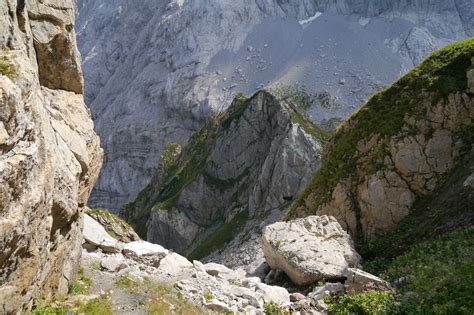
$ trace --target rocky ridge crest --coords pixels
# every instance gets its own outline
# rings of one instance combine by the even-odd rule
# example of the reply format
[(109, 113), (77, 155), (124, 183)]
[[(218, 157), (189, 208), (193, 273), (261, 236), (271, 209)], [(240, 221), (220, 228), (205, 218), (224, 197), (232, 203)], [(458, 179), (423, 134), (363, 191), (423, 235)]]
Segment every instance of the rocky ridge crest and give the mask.
[(449, 46), (434, 53), (411, 72), (391, 86), (373, 96), (364, 107), (341, 126), (330, 144), (321, 169), (315, 176), (301, 197), (293, 204), (289, 217), (304, 216), (310, 213), (333, 215), (359, 241), (371, 241), (393, 229), (422, 199), (431, 200), (441, 188), (455, 167), (472, 148), (472, 141), (474, 114), (474, 101), (472, 88), (474, 55), (474, 41), (472, 38)]
[(276, 221), (284, 214), (285, 207), (302, 189), (313, 172), (318, 168), (322, 147), (328, 135), (309, 121), (298, 105), (284, 99), (278, 99), (267, 91), (262, 91), (247, 99), (242, 96), (237, 97), (227, 111), (212, 118), (190, 141), (162, 181), (148, 185), (134, 202), (122, 209), (122, 215), (150, 241), (196, 258), (201, 258), (221, 248), (240, 233), (240, 245), (248, 239), (247, 234), (254, 241), (260, 238), (253, 233), (260, 233), (261, 226)]

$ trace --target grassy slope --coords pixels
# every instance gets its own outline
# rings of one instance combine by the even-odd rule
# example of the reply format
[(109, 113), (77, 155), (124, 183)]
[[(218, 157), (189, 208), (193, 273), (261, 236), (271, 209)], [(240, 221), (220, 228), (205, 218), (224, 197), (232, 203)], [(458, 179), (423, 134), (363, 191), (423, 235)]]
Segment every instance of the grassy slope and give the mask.
[[(450, 93), (467, 89), (466, 69), (471, 66), (471, 58), (474, 54), (474, 37), (464, 41), (452, 44), (432, 54), (423, 62), (402, 78), (390, 86), (372, 96), (366, 104), (349, 118), (345, 125), (350, 127), (348, 131), (344, 127), (339, 129), (333, 140), (331, 150), (323, 163), (321, 168), (315, 175), (305, 190), (292, 205), (288, 218), (294, 217), (296, 208), (302, 205), (309, 194), (314, 193), (315, 197), (315, 209), (308, 209), (314, 212), (318, 206), (330, 201), (332, 192), (339, 181), (355, 174), (359, 163), (355, 157), (357, 144), (361, 139), (368, 139), (374, 134), (378, 134), (384, 139), (399, 133), (404, 121), (404, 116), (408, 114), (423, 115), (419, 113), (417, 105), (423, 101), (423, 91), (435, 94), (435, 100), (447, 97)], [(373, 170), (377, 169), (376, 165)]]
[[(382, 238), (358, 248), (364, 259), (364, 269), (393, 282), (404, 276), (404, 279), (393, 292), (388, 295), (369, 293), (354, 297), (349, 297), (328, 301), (334, 314), (472, 314), (474, 307), (474, 219), (474, 192), (471, 188), (462, 186), (464, 181), (474, 171), (474, 128), (465, 129), (461, 135), (465, 143), (464, 157), (434, 194), (417, 200), (410, 215), (401, 221), (394, 230)], [(336, 153), (332, 152), (328, 158), (333, 159), (352, 156), (350, 148), (344, 146), (358, 141), (374, 132), (377, 122), (369, 120), (389, 100), (395, 101), (397, 93), (406, 97), (413, 97), (413, 101), (394, 103), (402, 107), (395, 110), (395, 119), (381, 121), (388, 124), (381, 129), (382, 134), (389, 135), (394, 133), (405, 112), (413, 112), (414, 108), (406, 105), (415, 105), (418, 100), (416, 95), (424, 85), (439, 98), (444, 97), (451, 92), (466, 89), (465, 73), (474, 54), (474, 38), (451, 45), (433, 54), (423, 63), (391, 87), (373, 96), (363, 109), (350, 118), (352, 122), (358, 121), (349, 134), (339, 133), (336, 139)], [(333, 160), (323, 165), (324, 171), (316, 175), (312, 185), (324, 185), (316, 191), (324, 192), (331, 187), (332, 182), (323, 180), (322, 175), (343, 176), (357, 165), (352, 161), (347, 165), (336, 167)], [(318, 202), (324, 202), (328, 196), (322, 196)], [(360, 130), (361, 125), (373, 129)], [(343, 155), (344, 148), (350, 152)]]

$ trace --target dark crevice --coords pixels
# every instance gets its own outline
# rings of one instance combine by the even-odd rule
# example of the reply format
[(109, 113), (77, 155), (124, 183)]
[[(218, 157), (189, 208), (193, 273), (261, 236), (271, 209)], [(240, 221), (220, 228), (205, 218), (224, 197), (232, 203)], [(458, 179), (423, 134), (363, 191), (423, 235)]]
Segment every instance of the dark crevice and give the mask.
[(26, 32), (25, 23), (26, 19), (25, 18), (25, 0), (17, 0), (17, 5), (16, 12), (19, 29), (24, 33)]

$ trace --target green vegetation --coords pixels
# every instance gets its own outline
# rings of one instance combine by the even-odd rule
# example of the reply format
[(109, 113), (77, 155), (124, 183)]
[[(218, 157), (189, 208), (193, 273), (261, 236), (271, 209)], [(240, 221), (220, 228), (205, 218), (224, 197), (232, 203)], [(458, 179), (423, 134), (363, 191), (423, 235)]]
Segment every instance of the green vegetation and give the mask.
[(16, 76), (17, 69), (10, 59), (11, 58), (16, 58), (15, 54), (10, 56), (8, 54), (9, 50), (3, 50), (0, 54), (0, 74), (4, 75), (13, 80)]
[(130, 231), (134, 229), (124, 220), (113, 214), (107, 210), (103, 209), (90, 209), (85, 212), (89, 215), (102, 223), (108, 234), (114, 238), (120, 241), (125, 241), (121, 236), (117, 235), (113, 229), (111, 228), (111, 224), (117, 224), (121, 227), (123, 231)]
[(472, 294), (474, 290), (474, 227), (470, 227), (463, 230), (452, 232), (432, 240), (414, 246), (405, 254), (398, 257), (391, 262), (383, 274), (384, 278), (392, 282), (404, 276), (406, 281), (401, 282), (399, 291), (401, 295), (399, 312), (405, 314), (471, 314), (474, 307), (474, 298)]
[(21, 313), (24, 315), (79, 315), (83, 314), (92, 315), (113, 315), (111, 300), (106, 296), (104, 295), (99, 298), (90, 300), (86, 303), (77, 302), (75, 306), (69, 306), (65, 305), (61, 302), (55, 302), (53, 305), (45, 303), (39, 303), (34, 307), (32, 311)]
[(199, 307), (185, 300), (183, 294), (166, 284), (157, 282), (149, 278), (147, 278), (142, 281), (135, 281), (126, 276), (122, 276), (116, 283), (118, 287), (123, 289), (137, 297), (140, 305), (144, 305), (149, 315), (174, 314), (202, 314), (203, 312)]
[(316, 126), (307, 118), (305, 114), (300, 112), (296, 110), (291, 110), (290, 113), (293, 122), (301, 126), (305, 132), (313, 137), (317, 141), (323, 144), (329, 141), (331, 134)]
[(205, 291), (203, 295), (204, 298), (207, 302), (213, 299), (214, 298), (211, 292), (207, 291)]
[(280, 307), (276, 304), (270, 303), (272, 304), (264, 304), (264, 314), (267, 315), (281, 315), (285, 314), (281, 307)]
[(179, 144), (173, 143), (169, 143), (164, 146), (164, 147), (163, 151), (161, 155), (161, 165), (162, 165), (165, 172), (168, 172), (175, 162), (181, 150), (181, 146)]
[(87, 294), (89, 289), (92, 285), (92, 280), (86, 276), (85, 276), (83, 267), (82, 269), (81, 267), (78, 273), (77, 280), (72, 283), (69, 289), (69, 293), (70, 295), (74, 295)]
[(229, 223), (220, 223), (218, 228), (209, 236), (203, 241), (199, 245), (188, 257), (189, 260), (197, 260), (210, 254), (215, 251), (220, 249), (233, 239), (242, 229), (245, 225), (248, 219), (249, 214), (248, 211), (242, 211), (235, 216)]
[[(344, 128), (339, 128), (332, 142), (331, 150), (324, 162), (305, 190), (294, 202), (287, 217), (291, 218), (295, 216), (296, 209), (303, 204), (304, 200), (311, 194), (316, 197), (313, 202), (316, 208), (320, 205), (330, 201), (333, 190), (340, 181), (346, 178), (355, 178), (358, 165), (357, 144), (363, 139), (368, 140), (373, 134), (378, 134), (382, 143), (382, 153), (390, 137), (402, 133), (401, 128), (404, 124), (404, 118), (407, 114), (416, 117), (425, 115), (421, 105), (426, 98), (431, 98), (434, 105), (438, 100), (446, 99), (449, 94), (458, 91), (465, 90), (467, 86), (466, 70), (471, 66), (471, 58), (474, 53), (474, 37), (460, 42), (452, 44), (432, 54), (423, 62), (409, 73), (392, 85), (373, 95), (361, 109), (352, 115), (346, 123)], [(378, 168), (379, 160), (373, 160), (374, 166), (370, 168), (375, 172)]]
[(375, 315), (394, 314), (396, 313), (395, 304), (395, 300), (391, 291), (369, 291), (362, 294), (351, 296), (346, 295), (336, 296), (331, 296), (325, 299), (325, 301), (331, 314), (340, 315)]

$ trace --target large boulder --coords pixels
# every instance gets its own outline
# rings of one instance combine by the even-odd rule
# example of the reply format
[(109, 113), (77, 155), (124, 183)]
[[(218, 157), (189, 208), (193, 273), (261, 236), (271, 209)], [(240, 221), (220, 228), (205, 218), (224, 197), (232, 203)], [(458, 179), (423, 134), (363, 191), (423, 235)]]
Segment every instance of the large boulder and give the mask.
[(262, 248), (267, 262), (272, 269), (282, 269), (296, 285), (308, 285), (321, 280), (337, 280), (345, 278), (348, 267), (359, 265), (360, 257), (353, 247), (352, 239), (342, 228), (335, 218), (328, 216), (312, 216), (287, 222), (278, 222), (264, 228)]
[(126, 243), (134, 241), (139, 241), (140, 238), (130, 225), (122, 219), (114, 215), (110, 212), (104, 209), (93, 209), (85, 211), (88, 215), (101, 224), (112, 237), (122, 242)]
[(102, 225), (85, 213), (84, 214), (84, 222), (83, 235), (86, 248), (99, 248), (103, 251), (109, 253), (120, 253), (123, 247), (123, 244), (109, 235)]
[(167, 256), (169, 252), (168, 250), (157, 244), (153, 244), (148, 242), (142, 241), (137, 241), (128, 243), (123, 246), (123, 254), (128, 257), (144, 264), (147, 264), (155, 267), (159, 267), (161, 260)]
[(84, 104), (80, 58), (76, 48), (74, 29), (74, 2), (69, 0), (29, 1), (1, 0), (0, 5), (0, 123), (0, 314), (15, 314), (22, 309), (28, 309), (36, 298), (48, 299), (52, 296), (66, 294), (79, 268), (82, 238), (82, 212), (88, 201), (89, 194), (96, 181), (102, 161), (102, 153), (89, 111)]

